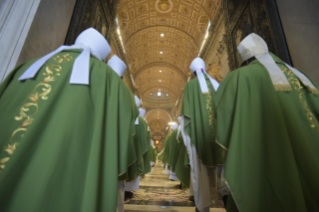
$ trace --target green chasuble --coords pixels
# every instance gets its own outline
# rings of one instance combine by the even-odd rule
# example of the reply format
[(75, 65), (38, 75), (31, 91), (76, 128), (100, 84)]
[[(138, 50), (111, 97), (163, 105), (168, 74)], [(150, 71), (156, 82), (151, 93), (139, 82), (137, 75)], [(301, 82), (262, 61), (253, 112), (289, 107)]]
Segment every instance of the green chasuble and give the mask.
[[(249, 65), (229, 73), (220, 86), (215, 98), (217, 126), (216, 141), (228, 150), (225, 177), (239, 211), (244, 212), (315, 212), (319, 211), (319, 105), (319, 96), (312, 93), (298, 79), (276, 56), (272, 55), (278, 65), (284, 73), (291, 85), (292, 91), (276, 91), (267, 70), (256, 60)], [(227, 211), (237, 211), (233, 207)]]
[(185, 185), (189, 188), (190, 186), (190, 171), (189, 160), (186, 147), (183, 142), (182, 137), (180, 134), (177, 141), (177, 150), (178, 154), (175, 165), (175, 173), (178, 179)]
[(163, 158), (165, 158), (165, 162), (170, 165), (170, 170), (174, 172), (179, 180), (188, 187), (190, 186), (190, 170), (188, 157), (187, 150), (182, 139), (182, 135), (179, 135), (178, 139), (176, 139), (178, 131), (178, 129), (174, 129), (172, 133), (168, 135), (164, 141), (164, 145)]
[[(130, 181), (134, 180), (140, 175), (141, 165), (142, 167), (141, 161), (139, 156), (140, 154), (139, 142), (136, 138), (136, 131), (137, 129), (135, 125), (135, 121), (131, 121), (131, 130), (130, 135), (132, 135), (133, 136), (128, 139), (130, 139), (129, 143), (130, 149), (130, 151), (128, 151), (127, 160), (128, 168), (126, 172), (119, 175), (119, 181), (124, 181), (122, 180)], [(129, 89), (130, 88), (126, 87), (127, 93), (129, 93), (131, 97), (131, 101), (133, 102), (131, 105), (131, 109), (133, 113), (133, 117), (138, 117), (139, 113), (137, 106), (136, 106), (134, 97), (132, 93)], [(125, 154), (125, 152), (122, 153)], [(134, 146), (131, 145), (133, 144)]]
[(164, 141), (164, 159), (163, 163), (168, 164), (169, 164), (170, 158), (170, 138), (171, 134), (169, 134)]
[(183, 101), (181, 112), (181, 116), (183, 115), (185, 119), (185, 131), (191, 139), (191, 143), (195, 146), (198, 156), (198, 159), (202, 161), (204, 165), (211, 167), (224, 164), (224, 160), (222, 156), (222, 148), (214, 142), (215, 138), (215, 127), (213, 121), (214, 112), (213, 103), (216, 94), (214, 88), (206, 75), (204, 73), (209, 91), (209, 93), (202, 93), (198, 79), (196, 78), (188, 82), (185, 86)]
[(179, 152), (177, 138), (176, 139), (177, 135), (178, 129), (174, 129), (170, 135), (169, 135), (167, 144), (169, 149), (169, 155), (168, 164), (170, 165), (171, 169), (171, 171), (175, 172), (176, 163), (178, 158)]
[(156, 148), (151, 145), (151, 148), (153, 153), (153, 157), (151, 159), (152, 162), (156, 163), (158, 153), (156, 149)]
[(145, 174), (149, 172), (150, 172), (150, 167), (149, 148), (149, 142), (146, 140), (148, 139), (147, 124), (143, 117), (138, 116), (139, 121), (139, 125), (135, 125), (136, 129), (136, 134), (134, 137), (135, 141), (137, 141), (139, 150), (138, 158), (139, 170), (139, 174), (137, 175)]
[(0, 185), (0, 212), (34, 212), (38, 211), (55, 212), (63, 212), (116, 211), (118, 183), (118, 176), (125, 174), (130, 163), (136, 160), (132, 132), (132, 124), (135, 120), (133, 109), (135, 102), (125, 84), (120, 78), (109, 66), (92, 56), (90, 60), (90, 85), (73, 85), (69, 83), (74, 60), (80, 54), (81, 50), (68, 50), (58, 54), (47, 61), (39, 71), (35, 78), (21, 82), (17, 80), (35, 60), (23, 64), (12, 71), (0, 87)]
[(140, 125), (142, 122), (143, 126), (143, 132), (146, 134), (143, 136), (146, 136), (146, 140), (144, 140), (142, 145), (143, 159), (143, 166), (144, 166), (143, 170), (143, 174), (146, 174), (150, 172), (151, 171), (150, 160), (150, 148), (151, 132), (148, 132), (148, 127), (147, 123), (144, 118), (140, 117), (139, 121)]
[(164, 151), (163, 151), (159, 153), (158, 156), (158, 160), (162, 162), (163, 164), (164, 162)]

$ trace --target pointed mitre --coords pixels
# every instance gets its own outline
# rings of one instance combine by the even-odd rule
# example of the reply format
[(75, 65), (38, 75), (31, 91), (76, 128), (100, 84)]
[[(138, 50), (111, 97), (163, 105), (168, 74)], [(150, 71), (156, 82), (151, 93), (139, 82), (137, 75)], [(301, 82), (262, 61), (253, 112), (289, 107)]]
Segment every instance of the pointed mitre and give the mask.
[(139, 108), (139, 116), (144, 117), (146, 113), (146, 110), (142, 108)]
[(192, 62), (190, 66), (190, 70), (191, 68), (192, 72), (196, 72), (197, 70), (201, 71), (205, 71), (206, 70), (206, 66), (204, 60), (202, 58), (196, 57), (198, 58), (195, 58)]
[(244, 61), (261, 54), (268, 54), (269, 52), (268, 47), (266, 43), (261, 37), (254, 33), (248, 35), (238, 46), (237, 48), (239, 53), (243, 60)]
[(172, 130), (174, 130), (178, 128), (178, 124), (175, 123), (172, 127)]
[(19, 78), (20, 82), (22, 80), (30, 79), (35, 77), (37, 73), (46, 62), (55, 55), (65, 50), (70, 49), (78, 49), (83, 50), (75, 59), (73, 66), (70, 80), (70, 84), (82, 84), (89, 85), (90, 57), (90, 53), (96, 57), (100, 60), (104, 61), (108, 54), (110, 53), (111, 49), (106, 39), (96, 29), (90, 28), (81, 33), (76, 40), (75, 44), (71, 46), (61, 46), (54, 51), (44, 56), (32, 64)]
[(192, 72), (196, 72), (197, 78), (200, 84), (201, 89), (202, 93), (207, 93), (209, 92), (208, 88), (204, 74), (204, 72), (209, 79), (215, 90), (216, 92), (219, 86), (219, 83), (208, 74), (206, 72), (206, 66), (204, 61), (202, 58), (196, 57), (192, 62), (190, 66), (190, 70), (191, 68)]
[(104, 61), (111, 51), (111, 48), (107, 41), (103, 36), (103, 35), (93, 28), (89, 28), (81, 33), (77, 38), (75, 42), (75, 45), (80, 44), (78, 45), (83, 45), (89, 47), (90, 47), (91, 53), (99, 59), (103, 61)]
[(108, 62), (107, 64), (121, 77), (123, 76), (127, 68), (126, 64), (117, 56), (115, 54)]
[[(252, 33), (245, 38), (238, 46), (237, 48), (241, 56), (244, 61), (254, 57), (265, 67), (269, 74), (276, 91), (291, 91), (292, 89), (290, 84), (285, 74), (281, 70), (279, 66), (276, 63), (273, 58), (269, 53), (267, 44), (261, 37), (254, 33)], [(298, 70), (284, 63), (299, 79), (311, 92), (317, 94), (318, 91), (311, 81), (304, 74)]]
[(135, 95), (134, 95), (136, 106), (139, 108), (141, 106), (141, 102), (139, 98)]

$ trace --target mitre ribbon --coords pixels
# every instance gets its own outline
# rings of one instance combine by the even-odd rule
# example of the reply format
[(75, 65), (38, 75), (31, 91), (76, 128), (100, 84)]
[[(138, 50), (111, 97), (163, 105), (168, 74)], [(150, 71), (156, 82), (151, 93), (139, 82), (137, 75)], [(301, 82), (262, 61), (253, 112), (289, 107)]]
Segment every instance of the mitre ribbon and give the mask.
[(80, 55), (76, 58), (74, 62), (70, 79), (70, 84), (80, 84), (89, 85), (89, 75), (90, 55), (91, 53), (99, 59), (102, 60), (98, 55), (93, 53), (91, 50), (91, 48), (85, 45), (81, 44), (74, 44), (76, 45), (68, 46), (61, 46), (57, 49), (41, 58), (34, 63), (20, 76), (18, 80), (20, 81), (28, 79), (34, 78), (35, 76), (44, 64), (51, 58), (55, 55), (65, 50), (70, 49), (78, 49), (83, 50)]
[(214, 88), (215, 92), (218, 90), (219, 84), (219, 83), (208, 74), (202, 69), (198, 69), (197, 71), (196, 69), (196, 73), (198, 81), (199, 81), (202, 93), (207, 93), (209, 92), (208, 88), (204, 74), (205, 73), (209, 79), (211, 83)]

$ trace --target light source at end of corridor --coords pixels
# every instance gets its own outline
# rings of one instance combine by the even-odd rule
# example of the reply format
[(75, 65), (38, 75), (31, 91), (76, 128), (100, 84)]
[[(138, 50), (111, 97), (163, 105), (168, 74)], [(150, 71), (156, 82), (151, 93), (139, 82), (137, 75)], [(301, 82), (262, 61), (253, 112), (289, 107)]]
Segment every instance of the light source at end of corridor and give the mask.
[(162, 50), (161, 52), (160, 50), (160, 54), (163, 54)]
[(164, 33), (161, 33), (161, 37), (164, 37)]
[(159, 92), (158, 91), (157, 96), (161, 96), (161, 92)]
[(162, 80), (159, 80), (160, 83)]
[(168, 124), (172, 126), (178, 123), (174, 122), (169, 122)]
[(159, 72), (162, 72), (162, 70), (159, 70)]
[(157, 139), (155, 143), (158, 144), (159, 144), (159, 141)]

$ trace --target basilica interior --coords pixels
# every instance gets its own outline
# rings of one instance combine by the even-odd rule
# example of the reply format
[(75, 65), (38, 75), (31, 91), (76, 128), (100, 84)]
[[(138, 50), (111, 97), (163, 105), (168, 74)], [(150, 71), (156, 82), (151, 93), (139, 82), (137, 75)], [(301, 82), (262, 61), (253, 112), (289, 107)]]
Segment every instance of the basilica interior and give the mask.
[[(87, 28), (92, 27), (98, 30), (108, 41), (112, 49), (105, 63), (114, 55), (118, 56), (127, 64), (127, 70), (124, 76), (125, 83), (132, 93), (141, 99), (142, 107), (147, 110), (145, 117), (150, 128), (156, 149), (158, 153), (163, 150), (164, 140), (172, 131), (171, 127), (176, 122), (181, 110), (185, 84), (195, 77), (189, 68), (193, 58), (200, 57), (205, 61), (207, 73), (217, 81), (221, 83), (228, 73), (240, 67), (242, 61), (236, 49), (241, 40), (254, 31), (264, 38), (272, 52), (288, 63), (305, 71), (317, 83), (319, 82), (318, 61), (315, 56), (319, 54), (317, 42), (319, 34), (318, 23), (319, 17), (311, 3), (295, 0), (53, 0), (36, 0), (32, 1), (18, 0), (5, 0), (0, 2), (0, 43), (10, 43), (10, 45), (1, 45), (2, 50), (0, 60), (3, 65), (0, 69), (0, 77), (1, 83), (15, 66), (28, 60), (42, 56), (62, 45), (72, 45), (79, 34)], [(134, 197), (125, 202), (125, 211), (194, 211), (194, 202), (190, 201), (187, 194), (179, 188), (179, 183), (168, 179), (158, 164), (151, 171), (141, 182), (140, 190), (136, 192)], [(217, 201), (211, 207), (210, 211), (219, 212), (225, 211), (222, 201)], [(300, 36), (307, 36), (303, 40)]]
[[(184, 85), (194, 77), (189, 68), (191, 61), (196, 57), (204, 58), (207, 73), (220, 83), (230, 71), (239, 67), (241, 60), (236, 48), (240, 41), (251, 32), (257, 32), (266, 40), (270, 50), (289, 63), (295, 64), (318, 82), (319, 74), (315, 71), (318, 61), (306, 50), (311, 46), (311, 52), (318, 52), (318, 49), (313, 47), (312, 42), (315, 38), (317, 28), (311, 27), (316, 19), (310, 15), (301, 16), (301, 11), (297, 12), (298, 4), (304, 10), (311, 6), (296, 2), (289, 4), (284, 1), (244, 0), (77, 0), (57, 0), (55, 4), (47, 0), (38, 1), (35, 5), (26, 3), (18, 4), (11, 0), (4, 0), (1, 6), (1, 25), (3, 42), (17, 42), (17, 47), (5, 45), (5, 52), (9, 52), (1, 58), (4, 65), (0, 72), (2, 80), (16, 65), (40, 56), (62, 44), (71, 45), (82, 31), (90, 27), (97, 29), (110, 43), (112, 51), (108, 58), (117, 55), (127, 64), (128, 68), (124, 77), (125, 83), (134, 94), (140, 97), (146, 110), (146, 118), (152, 130), (152, 137), (156, 143), (156, 147), (159, 152), (163, 149), (163, 140), (169, 132), (170, 127), (169, 123), (176, 123), (181, 107)], [(301, 32), (295, 33), (298, 24), (293, 25), (290, 20), (296, 20), (297, 16), (302, 21), (309, 23), (303, 30), (308, 30), (307, 38), (300, 40)], [(33, 16), (25, 14), (19, 18), (26, 18), (26, 23), (19, 23), (9, 15), (24, 7), (33, 12)], [(21, 30), (21, 34), (17, 33), (9, 37), (10, 33), (17, 29)], [(16, 24), (16, 27), (11, 29), (7, 23)]]

